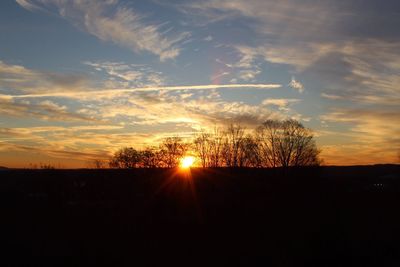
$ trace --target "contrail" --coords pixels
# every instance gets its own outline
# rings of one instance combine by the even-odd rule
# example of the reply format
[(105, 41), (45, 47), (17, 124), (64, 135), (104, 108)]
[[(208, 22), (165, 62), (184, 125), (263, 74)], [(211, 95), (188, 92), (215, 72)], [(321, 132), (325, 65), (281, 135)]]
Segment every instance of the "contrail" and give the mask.
[(6, 99), (15, 98), (30, 98), (53, 97), (76, 98), (94, 95), (100, 96), (117, 94), (120, 93), (138, 92), (155, 91), (159, 91), (163, 90), (167, 91), (188, 90), (200, 90), (223, 89), (236, 89), (247, 88), (266, 89), (270, 89), (279, 88), (283, 86), (279, 84), (220, 84), (218, 85), (200, 85), (178, 86), (168, 86), (146, 87), (135, 88), (119, 89), (111, 89), (97, 90), (81, 91), (59, 92), (36, 94), (14, 95), (1, 95), (0, 93), (0, 98)]

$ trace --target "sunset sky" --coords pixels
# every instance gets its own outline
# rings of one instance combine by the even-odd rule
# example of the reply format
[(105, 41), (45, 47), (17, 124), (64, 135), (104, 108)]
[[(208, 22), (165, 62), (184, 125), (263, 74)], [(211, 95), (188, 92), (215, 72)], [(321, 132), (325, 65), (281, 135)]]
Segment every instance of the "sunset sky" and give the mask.
[(106, 159), (119, 148), (125, 146), (143, 147), (156, 144), (164, 137), (178, 135), (189, 139), (196, 131), (232, 122), (239, 122), (248, 129), (253, 129), (267, 119), (295, 118), (313, 130), (325, 165), (392, 163), (400, 161), (400, 0), (323, 0), (248, 0), (164, 1), (160, 0), (138, 1), (109, 0), (99, 1), (71, 0), (5, 0), (0, 2), (0, 166), (27, 167), (31, 164), (49, 163), (62, 167), (85, 167), (90, 160), (96, 158)]

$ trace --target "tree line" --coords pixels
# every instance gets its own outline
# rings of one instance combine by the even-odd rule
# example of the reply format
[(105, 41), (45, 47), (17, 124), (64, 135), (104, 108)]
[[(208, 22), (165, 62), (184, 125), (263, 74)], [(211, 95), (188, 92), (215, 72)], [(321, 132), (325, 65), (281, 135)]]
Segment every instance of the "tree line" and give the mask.
[[(260, 168), (271, 167), (314, 166), (320, 165), (319, 151), (317, 147), (311, 130), (303, 126), (299, 121), (291, 120), (268, 120), (252, 131), (248, 131), (239, 124), (232, 124), (223, 129), (215, 127), (213, 131), (207, 131), (203, 130), (196, 134), (191, 142), (186, 142), (180, 137), (167, 137), (156, 147), (150, 147), (140, 150), (130, 147), (125, 147), (118, 150), (108, 162), (110, 168), (170, 168), (177, 167), (181, 159), (189, 153), (195, 156), (199, 167), (256, 167)], [(97, 167), (103, 166), (99, 161)]]

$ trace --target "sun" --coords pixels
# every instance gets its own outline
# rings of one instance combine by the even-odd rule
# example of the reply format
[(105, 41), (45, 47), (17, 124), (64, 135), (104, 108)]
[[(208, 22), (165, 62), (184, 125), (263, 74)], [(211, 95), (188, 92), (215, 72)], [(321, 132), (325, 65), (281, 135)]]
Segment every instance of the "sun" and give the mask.
[(195, 158), (192, 156), (185, 156), (187, 157), (183, 157), (180, 161), (180, 167), (186, 169), (191, 167), (194, 163), (195, 162)]

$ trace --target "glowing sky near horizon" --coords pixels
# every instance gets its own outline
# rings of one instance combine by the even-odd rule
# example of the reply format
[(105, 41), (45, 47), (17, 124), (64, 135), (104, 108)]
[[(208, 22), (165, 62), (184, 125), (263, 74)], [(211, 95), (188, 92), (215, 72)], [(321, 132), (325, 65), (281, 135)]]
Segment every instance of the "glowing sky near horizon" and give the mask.
[(18, 0), (0, 2), (0, 166), (27, 167), (31, 164), (48, 163), (62, 167), (85, 167), (91, 159), (106, 159), (117, 149), (124, 146), (144, 147), (156, 144), (165, 137), (178, 135), (188, 139), (201, 129), (238, 121), (249, 130), (267, 119), (295, 118), (313, 130), (325, 164), (334, 165), (397, 163), (400, 157), (400, 3), (396, 0), (351, 0), (347, 1), (325, 0), (207, 0), (135, 1), (113, 0), (100, 1), (64, 0)]

